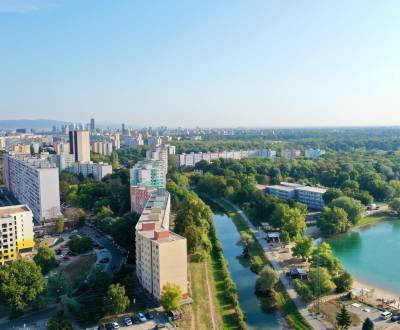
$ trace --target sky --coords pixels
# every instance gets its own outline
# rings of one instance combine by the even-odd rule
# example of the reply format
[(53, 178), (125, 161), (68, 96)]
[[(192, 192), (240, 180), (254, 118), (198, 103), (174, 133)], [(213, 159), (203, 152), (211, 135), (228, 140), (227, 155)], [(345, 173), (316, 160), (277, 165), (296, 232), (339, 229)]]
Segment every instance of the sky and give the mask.
[(98, 122), (127, 123), (137, 126), (238, 127), (400, 125), (400, 1), (338, 0), (333, 1), (301, 0), (270, 1), (266, 0), (157, 0), (0, 0), (0, 119), (33, 119), (40, 118), (87, 122), (93, 116)]

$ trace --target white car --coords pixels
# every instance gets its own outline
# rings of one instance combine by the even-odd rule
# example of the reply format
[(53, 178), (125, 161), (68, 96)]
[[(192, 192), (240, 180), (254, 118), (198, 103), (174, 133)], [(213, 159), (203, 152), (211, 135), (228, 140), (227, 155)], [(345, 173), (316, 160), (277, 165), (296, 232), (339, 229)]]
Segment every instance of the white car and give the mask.
[(127, 316), (124, 320), (125, 325), (128, 326), (132, 325), (132, 322), (130, 318), (128, 317)]
[(118, 323), (116, 322), (112, 322), (113, 329), (119, 329), (120, 327)]
[(147, 320), (144, 314), (142, 313), (138, 313), (138, 320), (139, 318), (140, 322), (144, 322), (143, 323), (147, 321)]

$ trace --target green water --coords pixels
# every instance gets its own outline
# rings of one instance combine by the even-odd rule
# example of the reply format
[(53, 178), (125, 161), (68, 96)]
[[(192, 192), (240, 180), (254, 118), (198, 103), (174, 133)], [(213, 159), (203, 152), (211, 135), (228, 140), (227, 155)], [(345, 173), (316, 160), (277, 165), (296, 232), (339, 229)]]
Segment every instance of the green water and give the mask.
[(399, 260), (400, 248), (400, 220), (394, 221), (386, 221), (368, 227), (356, 229), (348, 233), (339, 236), (329, 241), (332, 247), (334, 253), (342, 262), (344, 266), (353, 276), (361, 281), (380, 288), (390, 290), (400, 295), (400, 264)]
[(242, 262), (238, 258), (243, 252), (242, 246), (239, 244), (240, 236), (231, 218), (213, 206), (215, 226), (216, 225), (218, 237), (221, 243), (225, 258), (227, 260), (232, 277), (237, 286), (239, 297), (239, 302), (242, 309), (247, 314), (247, 325), (250, 330), (272, 330), (283, 329), (281, 323), (281, 319), (277, 314), (269, 313), (265, 313), (261, 310), (260, 303), (254, 293), (254, 287), (256, 280), (256, 275), (251, 271), (249, 266)]

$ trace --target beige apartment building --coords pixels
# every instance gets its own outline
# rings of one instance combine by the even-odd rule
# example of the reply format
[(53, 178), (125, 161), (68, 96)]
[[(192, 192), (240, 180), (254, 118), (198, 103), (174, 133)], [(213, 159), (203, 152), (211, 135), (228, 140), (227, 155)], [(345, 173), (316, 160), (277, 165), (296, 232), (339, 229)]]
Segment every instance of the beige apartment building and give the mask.
[(160, 189), (152, 194), (146, 205), (136, 226), (136, 271), (139, 281), (146, 291), (152, 295), (156, 300), (160, 300), (162, 289), (167, 282), (178, 285), (181, 289), (184, 298), (186, 298), (188, 293), (187, 268), (187, 247), (186, 239), (174, 233), (169, 230), (170, 204), (170, 194), (164, 189)]
[(0, 241), (0, 264), (4, 264), (6, 262), (11, 261), (16, 259), (20, 253), (31, 251), (34, 246), (33, 217), (31, 210), (25, 205), (13, 205), (15, 206), (0, 207), (0, 228), (1, 232)]

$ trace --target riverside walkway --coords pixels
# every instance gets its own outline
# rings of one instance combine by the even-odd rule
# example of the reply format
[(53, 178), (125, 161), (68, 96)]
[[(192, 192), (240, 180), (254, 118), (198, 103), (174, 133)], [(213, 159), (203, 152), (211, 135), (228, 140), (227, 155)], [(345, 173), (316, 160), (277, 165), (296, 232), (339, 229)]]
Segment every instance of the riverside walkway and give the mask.
[(232, 203), (228, 200), (224, 199), (224, 201), (234, 208), (241, 216), (247, 224), (251, 231), (254, 235), (260, 245), (263, 249), (266, 257), (269, 261), (275, 270), (279, 272), (281, 282), (284, 285), (289, 296), (295, 304), (298, 310), (304, 318), (310, 325), (313, 329), (318, 330), (324, 330), (333, 328), (331, 324), (326, 322), (322, 319), (318, 319), (308, 310), (308, 306), (304, 301), (297, 293), (294, 289), (275, 255), (278, 252), (279, 248), (273, 247), (270, 246), (265, 239), (265, 233), (261, 230), (257, 229), (252, 223), (246, 214), (236, 205)]

